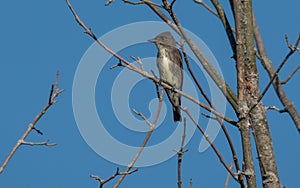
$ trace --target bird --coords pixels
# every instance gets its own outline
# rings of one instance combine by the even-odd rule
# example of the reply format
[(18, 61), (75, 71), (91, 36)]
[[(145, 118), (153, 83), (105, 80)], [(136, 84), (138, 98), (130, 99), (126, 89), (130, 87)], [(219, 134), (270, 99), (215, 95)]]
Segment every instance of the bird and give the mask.
[(172, 89), (166, 89), (167, 96), (172, 105), (173, 115), (174, 122), (181, 121), (181, 114), (180, 110), (181, 102), (181, 94), (175, 93), (173, 88), (179, 89), (177, 90), (182, 90), (183, 80), (183, 71), (182, 58), (181, 54), (179, 50), (176, 46), (176, 41), (170, 32), (164, 32), (159, 34), (154, 38), (147, 41), (152, 42), (156, 45), (158, 50), (156, 63), (159, 71), (160, 76), (160, 80), (168, 84), (173, 87)]

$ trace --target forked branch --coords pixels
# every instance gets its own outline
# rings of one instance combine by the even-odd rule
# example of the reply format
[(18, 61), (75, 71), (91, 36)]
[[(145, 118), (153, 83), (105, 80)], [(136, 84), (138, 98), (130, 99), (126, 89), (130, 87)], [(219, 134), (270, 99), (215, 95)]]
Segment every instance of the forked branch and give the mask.
[(64, 91), (58, 88), (58, 84), (59, 72), (57, 72), (56, 77), (56, 81), (55, 83), (51, 85), (50, 94), (47, 103), (40, 112), (33, 120), (29, 125), (27, 129), (19, 139), (13, 148), (4, 161), (0, 168), (0, 174), (2, 173), (4, 169), (7, 165), (10, 160), (17, 150), (21, 145), (32, 145), (30, 146), (38, 145), (51, 146), (55, 146), (56, 144), (50, 144), (49, 145), (48, 140), (44, 142), (26, 142), (25, 139), (29, 134), (32, 130), (34, 130), (38, 132), (40, 134), (42, 134), (42, 132), (38, 130), (35, 126), (36, 124), (47, 111), (55, 102), (56, 104), (56, 96), (57, 98), (59, 94), (63, 92)]

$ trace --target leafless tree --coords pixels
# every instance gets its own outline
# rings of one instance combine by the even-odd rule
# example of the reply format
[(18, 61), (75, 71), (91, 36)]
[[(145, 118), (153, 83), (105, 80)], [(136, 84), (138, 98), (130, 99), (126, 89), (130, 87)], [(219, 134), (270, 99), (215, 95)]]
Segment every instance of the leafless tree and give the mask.
[[(261, 100), (272, 85), (276, 93), (284, 108), (283, 110), (277, 110), (283, 113), (288, 113), (298, 131), (300, 131), (300, 117), (293, 104), (288, 98), (281, 84), (286, 84), (289, 80), (298, 70), (299, 66), (293, 71), (287, 79), (282, 82), (278, 76), (278, 74), (292, 54), (299, 50), (298, 45), (300, 41), (300, 35), (294, 44), (291, 44), (286, 36), (287, 45), (289, 51), (276, 70), (266, 52), (262, 38), (256, 22), (251, 0), (230, 0), (231, 12), (234, 16), (234, 23), (230, 23), (224, 10), (221, 3), (217, 0), (211, 0), (214, 9), (201, 0), (195, 0), (195, 6), (199, 4), (209, 11), (220, 20), (226, 32), (232, 53), (236, 64), (237, 81), (237, 94), (227, 83), (216, 70), (212, 64), (191, 39), (183, 28), (179, 19), (173, 9), (176, 4), (176, 0), (171, 1), (165, 0), (153, 2), (149, 0), (144, 0), (134, 1), (123, 0), (124, 3), (136, 6), (147, 6), (161, 19), (180, 35), (182, 39), (192, 51), (207, 72), (223, 94), (236, 114), (236, 118), (231, 118), (221, 113), (216, 109), (204, 90), (199, 83), (198, 78), (190, 67), (183, 43), (181, 48), (187, 68), (199, 90), (206, 100), (209, 105), (195, 99), (185, 92), (173, 88), (166, 83), (160, 81), (155, 75), (145, 72), (142, 66), (142, 62), (138, 61), (140, 67), (136, 66), (112, 50), (101, 41), (97, 37), (85, 24), (77, 14), (68, 0), (66, 1), (76, 21), (93, 40), (119, 60), (119, 62), (116, 66), (127, 68), (153, 81), (156, 85), (160, 85), (166, 89), (172, 89), (176, 92), (197, 104), (211, 113), (213, 115), (205, 115), (205, 116), (216, 120), (221, 126), (231, 150), (234, 167), (230, 166), (225, 162), (217, 148), (206, 134), (200, 125), (189, 112), (188, 109), (183, 107), (182, 110), (194, 123), (213, 149), (230, 176), (242, 187), (246, 187), (253, 188), (257, 187), (257, 169), (254, 168), (253, 155), (253, 147), (257, 151), (263, 188), (278, 188), (282, 187), (278, 173), (274, 152), (272, 139), (266, 114), (267, 109)], [(226, 128), (225, 124), (236, 127), (240, 132), (241, 144), (243, 151), (242, 162), (239, 161), (229, 134)], [(270, 78), (269, 82), (263, 89), (259, 88), (259, 81), (260, 79), (257, 68), (258, 63), (262, 64)], [(178, 187), (181, 187), (181, 169), (182, 156), (185, 151), (181, 145), (178, 155)], [(136, 159), (136, 157), (124, 173), (118, 173), (114, 176), (123, 174), (114, 187), (118, 187), (124, 177), (128, 174)], [(150, 127), (149, 135), (151, 135), (152, 127), (156, 120), (151, 124), (140, 112), (136, 112), (145, 120)], [(251, 130), (253, 135), (255, 146), (251, 145)], [(105, 5), (110, 5), (115, 0), (108, 0)], [(145, 141), (141, 147), (142, 149), (145, 145)], [(192, 179), (189, 186), (192, 187)], [(182, 141), (184, 144), (184, 133)]]

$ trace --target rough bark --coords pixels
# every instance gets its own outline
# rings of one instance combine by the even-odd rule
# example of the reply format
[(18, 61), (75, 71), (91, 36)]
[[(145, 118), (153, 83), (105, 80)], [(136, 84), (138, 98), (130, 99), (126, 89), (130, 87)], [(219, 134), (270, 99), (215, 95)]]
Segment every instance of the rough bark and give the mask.
[[(260, 96), (258, 71), (256, 65), (256, 60), (254, 42), (252, 6), (252, 0), (233, 0), (235, 16), (237, 41), (237, 60), (238, 82), (238, 96), (240, 103), (247, 103), (244, 105), (238, 105), (241, 107), (239, 115), (241, 124), (240, 127), (242, 138), (247, 141), (248, 136), (247, 132), (247, 123), (249, 123), (253, 131), (257, 151), (259, 159), (260, 169), (263, 181), (263, 187), (268, 188), (279, 188), (280, 185), (273, 147), (270, 133), (266, 116), (266, 112), (262, 102), (257, 103)], [(253, 166), (252, 158), (247, 158), (251, 161), (245, 161), (245, 167), (247, 163), (249, 166), (245, 173), (249, 187), (256, 187), (254, 172), (254, 168), (252, 169), (251, 162)], [(244, 112), (248, 107), (248, 112)], [(244, 150), (250, 148), (242, 148)], [(247, 155), (243, 158), (246, 159)], [(245, 133), (241, 131), (246, 131)]]

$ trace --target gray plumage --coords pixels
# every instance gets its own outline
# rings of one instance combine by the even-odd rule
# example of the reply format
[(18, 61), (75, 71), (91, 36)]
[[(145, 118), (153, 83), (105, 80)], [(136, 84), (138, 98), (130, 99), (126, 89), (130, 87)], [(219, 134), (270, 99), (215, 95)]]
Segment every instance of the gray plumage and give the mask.
[[(180, 51), (176, 47), (176, 42), (170, 32), (163, 32), (155, 37), (155, 38), (148, 41), (155, 43), (158, 50), (157, 59), (157, 65), (160, 75), (160, 79), (165, 82), (177, 89), (182, 91), (183, 76), (182, 57)], [(172, 104), (174, 121), (181, 121), (181, 115), (180, 111), (181, 101), (181, 96), (173, 91), (167, 89), (166, 92), (171, 103)]]

